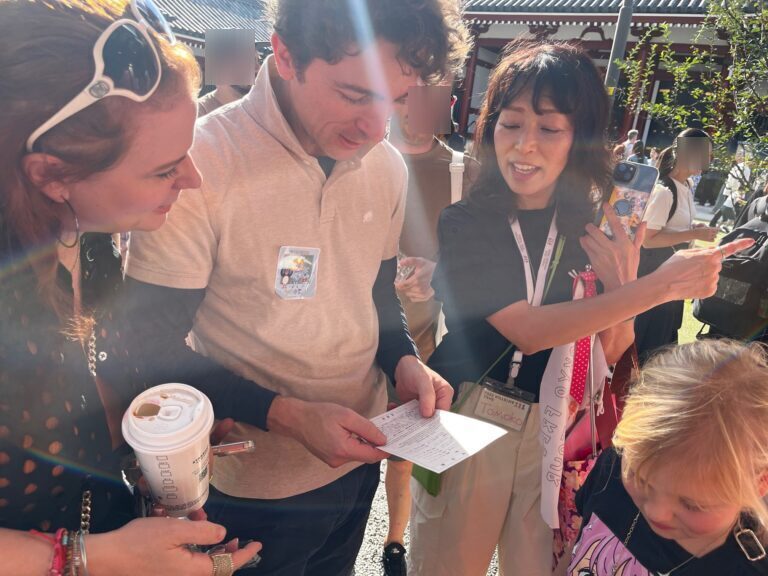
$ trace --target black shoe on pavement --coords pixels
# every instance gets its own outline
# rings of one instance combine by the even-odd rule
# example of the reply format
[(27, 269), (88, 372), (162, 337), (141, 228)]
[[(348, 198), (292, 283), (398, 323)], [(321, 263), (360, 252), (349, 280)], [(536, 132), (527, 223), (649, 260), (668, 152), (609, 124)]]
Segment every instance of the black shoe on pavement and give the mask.
[(384, 548), (382, 560), (383, 560), (384, 572), (386, 576), (407, 576), (406, 550), (399, 542), (392, 542)]

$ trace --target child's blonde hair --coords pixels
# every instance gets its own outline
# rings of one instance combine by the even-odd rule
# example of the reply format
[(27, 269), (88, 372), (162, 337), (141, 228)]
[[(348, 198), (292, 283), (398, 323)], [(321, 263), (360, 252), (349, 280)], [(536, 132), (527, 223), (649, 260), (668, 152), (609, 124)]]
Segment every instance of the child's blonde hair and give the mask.
[(745, 344), (729, 340), (707, 340), (666, 349), (650, 359), (634, 380), (623, 415), (614, 435), (614, 447), (622, 454), (623, 468), (646, 482), (659, 463), (677, 462), (687, 482), (706, 486), (713, 498), (725, 503), (736, 504), (759, 520), (763, 530), (768, 526), (768, 507), (762, 497), (760, 485), (768, 470), (768, 354), (761, 344)]

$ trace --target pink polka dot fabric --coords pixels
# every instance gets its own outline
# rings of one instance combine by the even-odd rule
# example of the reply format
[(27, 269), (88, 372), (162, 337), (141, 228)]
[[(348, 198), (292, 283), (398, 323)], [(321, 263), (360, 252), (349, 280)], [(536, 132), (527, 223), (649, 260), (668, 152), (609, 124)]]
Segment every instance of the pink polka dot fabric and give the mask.
[[(588, 337), (578, 340), (575, 347), (574, 362), (570, 392), (571, 396), (579, 406), (582, 404), (584, 396), (587, 376), (589, 368), (591, 347), (591, 338)], [(574, 280), (574, 292), (578, 283), (582, 282), (584, 286), (584, 298), (594, 297), (597, 293), (596, 284), (597, 277), (594, 271), (590, 270), (580, 272)]]

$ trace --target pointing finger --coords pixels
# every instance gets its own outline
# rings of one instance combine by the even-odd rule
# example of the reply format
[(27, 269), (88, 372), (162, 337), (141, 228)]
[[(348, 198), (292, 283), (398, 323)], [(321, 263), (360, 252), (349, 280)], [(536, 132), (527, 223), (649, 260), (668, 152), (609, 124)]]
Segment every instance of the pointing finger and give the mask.
[(719, 247), (714, 249), (713, 250), (721, 255), (723, 259), (746, 249), (754, 245), (755, 241), (751, 238), (743, 238), (741, 239), (735, 240)]

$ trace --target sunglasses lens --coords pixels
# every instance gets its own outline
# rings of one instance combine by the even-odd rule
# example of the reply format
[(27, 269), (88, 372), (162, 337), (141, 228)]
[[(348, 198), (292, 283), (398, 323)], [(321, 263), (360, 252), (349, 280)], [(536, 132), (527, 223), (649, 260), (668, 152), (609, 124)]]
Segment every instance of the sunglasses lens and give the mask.
[(125, 24), (114, 30), (106, 42), (103, 50), (104, 74), (112, 80), (115, 88), (129, 90), (140, 96), (145, 96), (153, 90), (159, 80), (159, 72), (157, 60), (153, 48), (146, 37), (140, 33), (138, 29), (131, 25)]
[(146, 23), (158, 33), (165, 36), (168, 41), (173, 44), (175, 41), (175, 37), (167, 21), (157, 6), (150, 0), (134, 0), (134, 4), (140, 15), (146, 22)]

